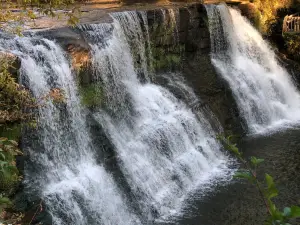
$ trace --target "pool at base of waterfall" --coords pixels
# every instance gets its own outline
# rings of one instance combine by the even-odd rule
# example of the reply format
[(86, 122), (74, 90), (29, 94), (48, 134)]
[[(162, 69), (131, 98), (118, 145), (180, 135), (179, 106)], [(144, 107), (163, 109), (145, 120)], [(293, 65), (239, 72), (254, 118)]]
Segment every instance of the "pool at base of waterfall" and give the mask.
[[(249, 183), (234, 179), (230, 184), (223, 186), (217, 186), (213, 192), (209, 193), (205, 196), (195, 194), (189, 201), (184, 211), (184, 215), (171, 222), (159, 222), (160, 225), (167, 224), (194, 225), (255, 225), (262, 224), (267, 217), (266, 209), (262, 201), (256, 188)], [(300, 204), (300, 153), (300, 127), (297, 128), (284, 130), (270, 135), (262, 136), (250, 136), (242, 139), (238, 145), (244, 153), (246, 157), (255, 156), (265, 159), (258, 173), (261, 177), (266, 173), (270, 174), (273, 177), (280, 194), (274, 200), (278, 208), (282, 209), (286, 207)], [(290, 224), (299, 224), (299, 221), (294, 221)]]

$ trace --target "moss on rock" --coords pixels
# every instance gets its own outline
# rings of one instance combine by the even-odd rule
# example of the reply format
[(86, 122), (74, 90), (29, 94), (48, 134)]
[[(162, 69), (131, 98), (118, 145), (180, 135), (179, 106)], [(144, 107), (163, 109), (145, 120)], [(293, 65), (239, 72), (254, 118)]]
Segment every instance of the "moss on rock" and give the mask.
[(80, 86), (79, 91), (81, 99), (81, 104), (87, 107), (97, 107), (102, 106), (103, 92), (102, 85), (100, 82), (96, 82), (96, 83), (87, 84), (87, 85)]

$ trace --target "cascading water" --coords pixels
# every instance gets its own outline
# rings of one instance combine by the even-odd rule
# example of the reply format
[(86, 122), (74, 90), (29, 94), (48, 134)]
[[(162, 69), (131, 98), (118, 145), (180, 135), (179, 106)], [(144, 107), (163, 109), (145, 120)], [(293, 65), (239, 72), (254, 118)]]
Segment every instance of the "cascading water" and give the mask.
[[(180, 101), (169, 89), (150, 83), (154, 75), (150, 73), (151, 64), (149, 32), (146, 13), (125, 12), (112, 14), (114, 22), (110, 24), (89, 25), (80, 27), (82, 34), (91, 44), (95, 83), (100, 85), (105, 107), (93, 110), (93, 116), (102, 126), (113, 145), (118, 164), (129, 187), (135, 197), (132, 203), (137, 205), (139, 212), (129, 203), (127, 194), (121, 189), (117, 179), (95, 159), (97, 154), (86, 124), (86, 110), (80, 103), (77, 89), (69, 63), (65, 54), (55, 42), (37, 37), (16, 38), (12, 40), (4, 39), (0, 41), (0, 50), (12, 52), (22, 59), (21, 80), (32, 92), (36, 98), (42, 97), (54, 88), (60, 88), (65, 94), (65, 103), (56, 104), (50, 101), (38, 109), (38, 140), (29, 145), (26, 150), (30, 157), (25, 170), (27, 189), (42, 198), (45, 202), (55, 225), (80, 225), (107, 224), (116, 225), (153, 224), (155, 219), (164, 219), (179, 213), (183, 206), (183, 202), (193, 190), (209, 187), (218, 177), (218, 181), (229, 178), (232, 171), (228, 169), (229, 159), (220, 151), (221, 147), (215, 139), (215, 134), (203, 111), (195, 111), (190, 108), (199, 104), (199, 100), (188, 86), (175, 74), (169, 77), (166, 73), (170, 89), (177, 89), (183, 96)], [(170, 13), (172, 25), (177, 29), (175, 13)]]
[(293, 124), (300, 120), (300, 96), (288, 73), (278, 64), (275, 54), (256, 29), (236, 10), (222, 4), (220, 5), (206, 5), (209, 21), (212, 49), (211, 57), (214, 65), (228, 83), (232, 90), (241, 112), (248, 126), (249, 131), (253, 133), (263, 133), (269, 130)]
[[(138, 219), (128, 211), (126, 205), (111, 176), (101, 165), (97, 165), (95, 159), (88, 131), (85, 126), (85, 114), (79, 103), (76, 86), (69, 64), (59, 46), (55, 43), (46, 39), (17, 38), (11, 41), (5, 40), (0, 43), (0, 50), (11, 51), (22, 59), (21, 78), (31, 90), (36, 98), (44, 96), (53, 88), (58, 88), (65, 92), (66, 102), (64, 107), (60, 107), (49, 101), (46, 105), (39, 108), (38, 129), (39, 145), (36, 143), (27, 149), (30, 159), (28, 166), (32, 172), (27, 175), (25, 170), (27, 189), (31, 192), (37, 192), (45, 202), (53, 218), (53, 224), (59, 225), (108, 224), (139, 224)], [(36, 146), (41, 146), (38, 150)]]
[[(146, 37), (141, 30), (149, 30), (141, 25), (141, 18), (145, 15), (135, 12), (125, 12), (111, 15), (114, 20), (111, 38), (105, 45), (96, 43), (92, 44), (94, 65), (96, 76), (96, 80), (103, 81), (106, 104), (106, 110), (100, 110), (93, 115), (102, 126), (114, 144), (120, 166), (133, 192), (137, 199), (143, 215), (148, 216), (150, 221), (153, 216), (161, 218), (165, 218), (178, 212), (182, 206), (183, 201), (188, 195), (190, 191), (202, 185), (212, 182), (213, 178), (226, 176), (224, 171), (227, 167), (228, 159), (220, 150), (220, 146), (215, 139), (215, 135), (208, 122), (204, 118), (203, 114), (199, 115), (203, 123), (199, 119), (186, 105), (165, 88), (149, 82), (148, 72), (144, 73), (145, 79), (139, 75), (139, 71), (135, 68), (136, 57), (145, 57), (145, 47), (150, 40), (140, 41), (142, 37)], [(91, 42), (98, 33), (106, 32), (107, 28), (90, 30), (87, 35)], [(139, 58), (140, 65), (146, 65), (147, 58)], [(185, 91), (191, 91), (186, 87)]]

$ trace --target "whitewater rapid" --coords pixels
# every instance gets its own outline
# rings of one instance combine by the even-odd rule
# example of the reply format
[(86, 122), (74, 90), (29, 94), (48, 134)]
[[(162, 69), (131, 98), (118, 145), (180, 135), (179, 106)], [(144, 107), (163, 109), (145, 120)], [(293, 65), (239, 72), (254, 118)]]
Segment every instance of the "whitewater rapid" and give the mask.
[(218, 5), (206, 5), (209, 22), (211, 41), (211, 57), (214, 65), (222, 76), (228, 83), (233, 93), (242, 116), (246, 122), (250, 133), (266, 133), (271, 130), (276, 130), (299, 123), (300, 119), (300, 95), (289, 74), (283, 67), (279, 65), (274, 52), (262, 36), (238, 10), (228, 7), (224, 4)]

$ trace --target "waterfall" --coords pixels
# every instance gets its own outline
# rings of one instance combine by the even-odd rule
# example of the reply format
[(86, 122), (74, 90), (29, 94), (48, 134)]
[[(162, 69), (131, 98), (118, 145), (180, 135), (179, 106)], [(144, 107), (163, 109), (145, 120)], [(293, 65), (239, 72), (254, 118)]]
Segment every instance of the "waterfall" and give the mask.
[[(177, 99), (168, 89), (151, 83), (146, 71), (144, 75), (145, 79), (139, 75), (140, 71), (135, 68), (136, 57), (146, 57), (145, 48), (149, 40), (141, 41), (141, 37), (147, 38), (143, 31), (147, 25), (140, 20), (144, 17), (143, 13), (133, 12), (125, 12), (112, 15), (114, 21), (111, 39), (107, 41), (105, 46), (101, 43), (96, 42), (91, 45), (93, 52), (93, 58), (96, 80), (104, 82), (106, 109), (98, 110), (94, 113), (94, 117), (102, 126), (114, 145), (122, 172), (125, 176), (143, 214), (149, 218), (155, 217), (167, 218), (171, 215), (178, 214), (184, 201), (192, 190), (203, 187), (217, 178), (228, 178), (226, 174), (228, 161), (227, 157), (220, 151), (220, 146), (210, 125), (205, 118), (204, 113), (196, 114), (182, 101)], [(186, 87), (179, 79), (171, 84), (183, 90), (185, 95), (190, 95), (193, 102), (197, 101), (190, 88)], [(93, 37), (98, 33), (106, 32), (108, 30), (99, 25), (98, 29), (91, 29), (87, 34), (89, 41), (93, 43)], [(146, 65), (147, 58), (139, 58), (140, 65)]]
[(64, 91), (66, 100), (65, 106), (59, 107), (50, 101), (44, 106), (39, 108), (38, 115), (38, 142), (26, 149), (30, 157), (30, 161), (25, 168), (25, 182), (29, 191), (38, 193), (45, 202), (53, 220), (53, 224), (57, 225), (110, 224), (140, 224), (135, 216), (130, 213), (111, 175), (100, 165), (96, 163), (93, 147), (85, 123), (85, 113), (79, 102), (76, 85), (70, 66), (61, 48), (55, 42), (45, 39), (17, 38), (13, 40), (4, 40), (0, 45), (1, 50), (8, 50), (18, 55), (22, 59), (21, 78), (25, 84), (32, 92), (35, 97), (39, 98), (47, 94), (53, 88), (58, 88)]
[[(231, 178), (232, 171), (229, 167), (230, 160), (222, 151), (215, 134), (206, 115), (207, 111), (196, 107), (201, 101), (186, 84), (180, 74), (164, 74), (169, 83), (165, 87), (152, 83), (153, 74), (151, 70), (151, 50), (146, 12), (124, 12), (111, 14), (113, 24), (92, 24), (79, 27), (79, 31), (90, 44), (92, 52), (93, 82), (100, 85), (103, 93), (103, 106), (91, 110), (86, 108), (81, 104), (73, 72), (67, 55), (56, 42), (33, 35), (29, 37), (19, 37), (12, 39), (0, 39), (0, 50), (15, 53), (21, 60), (20, 81), (33, 92), (34, 97), (39, 98), (47, 94), (54, 88), (60, 88), (65, 95), (65, 102), (57, 104), (49, 100), (38, 111), (37, 130), (31, 143), (24, 147), (29, 157), (25, 169), (25, 182), (27, 190), (44, 201), (55, 225), (79, 225), (92, 224), (115, 225), (154, 224), (155, 220), (166, 219), (179, 214), (184, 205), (185, 200), (190, 197), (193, 191), (203, 192), (216, 183)], [(88, 113), (103, 129), (113, 145), (115, 158), (134, 198), (130, 202), (126, 192), (122, 188), (122, 182), (115, 177), (115, 172), (105, 167), (105, 159), (97, 161), (96, 157), (101, 149), (92, 141), (92, 134), (87, 125)], [(178, 27), (177, 12), (169, 11), (172, 25)], [(170, 89), (176, 89), (182, 98), (177, 98)]]
[(220, 5), (206, 5), (209, 23), (211, 38), (211, 57), (214, 65), (221, 75), (228, 83), (238, 104), (240, 111), (248, 126), (249, 131), (253, 133), (264, 133), (268, 130), (280, 129), (280, 127), (292, 125), (299, 121), (300, 117), (300, 96), (288, 73), (277, 62), (275, 53), (271, 49), (267, 42), (263, 39), (259, 32), (241, 14), (238, 10), (232, 9), (222, 4)]

